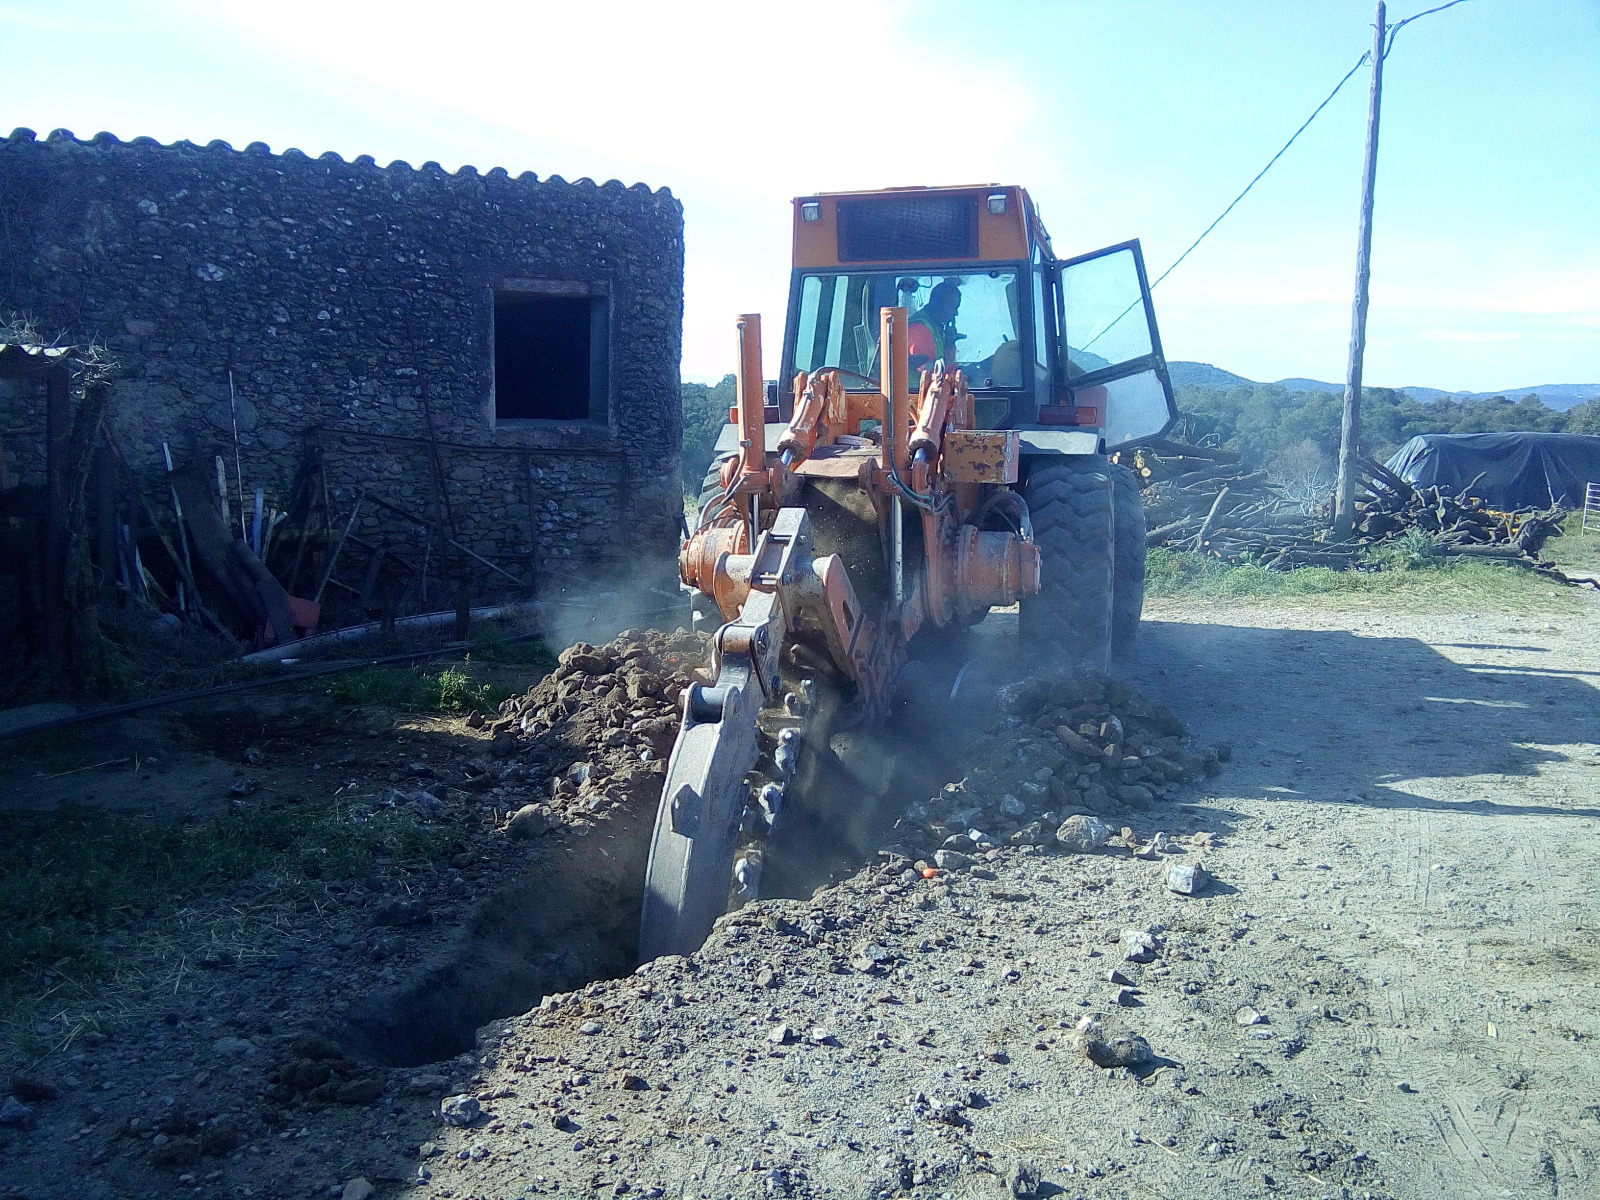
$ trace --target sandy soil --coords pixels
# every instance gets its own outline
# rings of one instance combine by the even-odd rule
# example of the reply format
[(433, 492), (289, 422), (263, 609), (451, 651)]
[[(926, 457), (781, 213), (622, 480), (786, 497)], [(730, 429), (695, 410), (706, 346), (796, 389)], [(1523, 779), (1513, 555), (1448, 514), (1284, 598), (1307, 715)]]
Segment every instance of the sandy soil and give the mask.
[[(35, 1128), (0, 1130), (0, 1195), (334, 1196), (359, 1176), (387, 1195), (508, 1198), (535, 1195), (1003, 1197), (1022, 1163), (1021, 1192), (1078, 1197), (1574, 1197), (1600, 1194), (1600, 920), (1594, 903), (1600, 787), (1600, 605), (1586, 599), (1537, 614), (1427, 614), (1389, 609), (1155, 604), (1128, 678), (1233, 757), (1221, 776), (1130, 822), (1139, 834), (1184, 835), (1160, 863), (1135, 858), (1117, 844), (1091, 856), (1005, 849), (974, 872), (927, 882), (889, 858), (809, 901), (767, 901), (731, 917), (699, 955), (547, 998), (540, 1009), (484, 1027), (475, 1052), (424, 1066), (378, 1067), (339, 1047), (295, 1039), (330, 1014), (298, 986), (295, 1012), (262, 1004), (248, 981), (194, 983), (175, 1017), (130, 1022), (105, 1044), (74, 1046), (36, 1068), (61, 1094), (34, 1106)], [(542, 917), (516, 896), (555, 877), (560, 856), (591, 852), (553, 839), (452, 935), (469, 941), (509, 913), (522, 925)], [(1073, 1048), (1073, 1029), (1086, 1014), (1149, 1041), (1150, 1064), (1103, 1070)], [(376, 1080), (378, 1100), (319, 1105), (271, 1088), (301, 1063), (329, 1063), (333, 1081)], [(223, 1152), (164, 1166), (155, 1137), (203, 1137), (220, 1124), (233, 1131)], [(1217, 879), (1200, 897), (1178, 897), (1163, 885), (1169, 863), (1199, 860)], [(440, 1098), (469, 1094), (483, 1113), (462, 1128), (440, 1122)], [(1154, 960), (1128, 963), (1117, 938), (1128, 928), (1153, 934)], [(352, 998), (336, 956), (312, 965), (331, 995)], [(461, 944), (400, 980), (407, 994)], [(188, 1133), (157, 1134), (174, 1109), (190, 1115)], [(627, 890), (615, 879), (601, 898), (614, 910)]]

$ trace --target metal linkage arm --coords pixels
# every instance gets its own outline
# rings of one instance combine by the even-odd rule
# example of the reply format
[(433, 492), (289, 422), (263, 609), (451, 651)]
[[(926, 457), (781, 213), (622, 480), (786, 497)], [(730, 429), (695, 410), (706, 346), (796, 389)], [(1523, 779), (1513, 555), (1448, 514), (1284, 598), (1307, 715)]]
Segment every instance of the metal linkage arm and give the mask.
[(823, 428), (836, 423), (836, 415), (843, 411), (843, 388), (836, 370), (821, 370), (810, 375), (800, 374), (795, 379), (795, 404), (789, 426), (779, 438), (778, 451), (785, 466), (792, 468), (811, 455), (822, 433), (838, 433), (837, 428)]

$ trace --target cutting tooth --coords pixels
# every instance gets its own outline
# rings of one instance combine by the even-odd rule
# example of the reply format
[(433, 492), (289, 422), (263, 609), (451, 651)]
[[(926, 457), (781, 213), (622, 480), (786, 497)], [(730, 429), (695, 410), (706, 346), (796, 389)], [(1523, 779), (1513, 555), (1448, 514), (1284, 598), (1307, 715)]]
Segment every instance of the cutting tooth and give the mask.
[(801, 735), (798, 729), (788, 728), (780, 732), (777, 746), (773, 754), (774, 762), (779, 772), (786, 778), (792, 775), (796, 769), (801, 742)]
[(735, 861), (733, 868), (733, 876), (740, 902), (747, 902), (755, 898), (758, 890), (762, 864), (762, 858), (759, 849), (752, 848), (741, 853)]
[(782, 786), (775, 783), (767, 783), (760, 790), (757, 797), (758, 803), (765, 816), (768, 827), (770, 829), (782, 807), (784, 795)]
[(797, 691), (788, 692), (784, 697), (785, 707), (788, 715), (802, 718), (809, 715), (814, 703), (815, 689), (814, 680), (807, 678), (799, 682)]

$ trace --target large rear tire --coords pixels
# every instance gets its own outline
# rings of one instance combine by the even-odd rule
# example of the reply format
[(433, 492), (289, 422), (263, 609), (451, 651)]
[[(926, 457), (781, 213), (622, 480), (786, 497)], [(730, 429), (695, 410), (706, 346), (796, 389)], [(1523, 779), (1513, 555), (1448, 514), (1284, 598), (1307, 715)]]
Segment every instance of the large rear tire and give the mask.
[[(711, 597), (695, 590), (690, 597), (691, 624), (696, 631), (710, 633), (722, 623), (722, 617)], [(724, 454), (713, 458), (706, 471), (697, 500), (696, 521), (710, 503), (722, 493), (721, 473), (722, 464), (734, 455)]]
[(1029, 476), (1024, 491), (1041, 557), (1041, 591), (1020, 604), (1020, 627), (1026, 648), (1031, 653), (1102, 671), (1109, 665), (1113, 626), (1114, 532), (1114, 485), (1110, 464), (1098, 456), (1066, 459), (1036, 466)]
[(1120, 464), (1111, 466), (1114, 503), (1114, 541), (1112, 651), (1119, 658), (1131, 653), (1136, 644), (1144, 599), (1146, 564), (1146, 528), (1141, 493), (1137, 478), (1131, 469)]
[(723, 463), (734, 455), (726, 455), (714, 456), (704, 476), (697, 500), (698, 508), (702, 511), (708, 503), (721, 493), (722, 487), (720, 474)]

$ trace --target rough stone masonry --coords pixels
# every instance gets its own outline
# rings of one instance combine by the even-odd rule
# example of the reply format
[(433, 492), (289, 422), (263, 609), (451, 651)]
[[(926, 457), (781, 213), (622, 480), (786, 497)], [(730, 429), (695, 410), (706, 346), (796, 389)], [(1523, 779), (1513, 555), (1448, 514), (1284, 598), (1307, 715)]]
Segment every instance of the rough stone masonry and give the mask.
[[(268, 505), (283, 505), (309, 454), (324, 461), (332, 509), (346, 513), (362, 488), (404, 511), (442, 520), (439, 480), (459, 539), (497, 569), (472, 559), (477, 597), (535, 589), (542, 574), (611, 574), (673, 557), (681, 508), (677, 464), (683, 253), (681, 204), (665, 189), (478, 171), (303, 154), (137, 138), (127, 144), (104, 132), (85, 142), (60, 129), (42, 140), (25, 128), (0, 141), (0, 316), (27, 315), (43, 333), (106, 344), (120, 364), (112, 431), (128, 463), (159, 489), (163, 441), (180, 461), (208, 464), (222, 454), (233, 482), (235, 427), (245, 488), (265, 487)], [(41, 477), (44, 407), (28, 386), (12, 381), (0, 390), (0, 429), (6, 478), (21, 482)], [(355, 531), (397, 545), (408, 522), (394, 510), (368, 503)], [(539, 388), (588, 388), (578, 407), (542, 409)], [(541, 351), (497, 359), (496, 338), (531, 338)], [(524, 373), (524, 397), (510, 404), (507, 372)]]

